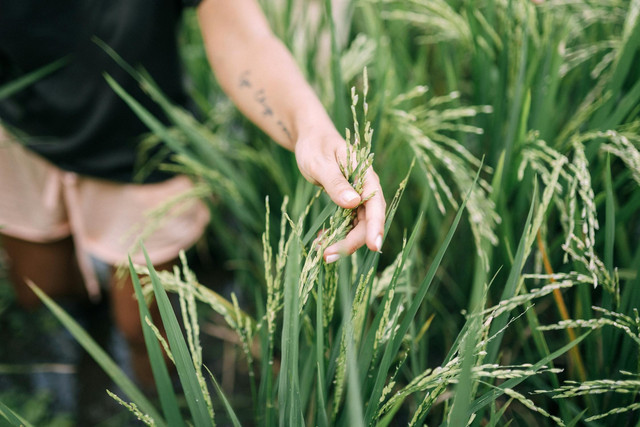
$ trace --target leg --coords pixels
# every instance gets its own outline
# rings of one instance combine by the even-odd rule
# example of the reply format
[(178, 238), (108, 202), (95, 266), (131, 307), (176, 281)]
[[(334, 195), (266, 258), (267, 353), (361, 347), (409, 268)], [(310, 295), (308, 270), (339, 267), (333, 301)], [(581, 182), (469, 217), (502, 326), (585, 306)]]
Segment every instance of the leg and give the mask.
[[(180, 250), (189, 247), (202, 235), (209, 218), (208, 209), (204, 203), (191, 200), (187, 197), (193, 186), (190, 180), (182, 175), (165, 181), (152, 184), (129, 184), (115, 183), (84, 177), (78, 178), (68, 190), (73, 192), (77, 203), (68, 209), (82, 217), (82, 230), (74, 230), (77, 241), (84, 242), (83, 249), (110, 265), (117, 265), (125, 260), (129, 252), (136, 262), (145, 262), (141, 251), (131, 253), (142, 236), (149, 256), (157, 270), (172, 268)], [(153, 381), (140, 321), (138, 306), (130, 278), (116, 279), (112, 273), (110, 297), (114, 320), (130, 346), (133, 367), (141, 384), (152, 386)], [(163, 221), (154, 224), (146, 214), (155, 209), (162, 209)], [(176, 202), (167, 211), (167, 205), (171, 200)], [(158, 319), (156, 307), (152, 311)]]
[(1, 234), (2, 247), (6, 250), (9, 260), (9, 271), (18, 301), (25, 308), (32, 309), (38, 306), (40, 302), (38, 298), (26, 284), (27, 280), (32, 281), (48, 295), (52, 297), (73, 296), (86, 298), (86, 293), (77, 263), (73, 241), (70, 237), (50, 243), (34, 243)]
[[(130, 348), (131, 360), (134, 371), (139, 382), (146, 388), (154, 388), (154, 382), (150, 364), (142, 330), (138, 304), (130, 275), (122, 278), (117, 278), (112, 273), (111, 288), (111, 301), (113, 313), (117, 326), (124, 336)], [(157, 306), (154, 302), (150, 308), (153, 322), (164, 335), (164, 331), (161, 325), (161, 320)], [(175, 260), (154, 267), (157, 271), (168, 270), (172, 269), (176, 262)]]

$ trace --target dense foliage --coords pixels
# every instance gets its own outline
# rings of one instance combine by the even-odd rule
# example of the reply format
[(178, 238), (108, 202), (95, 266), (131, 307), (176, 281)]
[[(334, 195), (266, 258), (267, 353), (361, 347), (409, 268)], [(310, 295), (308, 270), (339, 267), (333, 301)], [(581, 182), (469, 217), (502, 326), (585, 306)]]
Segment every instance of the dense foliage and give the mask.
[[(163, 318), (188, 405), (179, 412), (173, 391), (159, 388), (163, 415), (134, 391), (120, 398), (135, 401), (140, 418), (161, 425), (186, 415), (197, 425), (208, 425), (220, 415), (238, 421), (224, 396), (214, 393), (216, 372), (203, 372), (197, 309), (217, 311), (238, 335), (248, 366), (255, 425), (517, 425), (636, 424), (639, 418), (640, 356), (640, 150), (640, 1), (409, 0), (309, 2), (264, 0), (262, 4), (276, 33), (289, 45), (300, 66), (352, 146), (360, 166), (372, 161), (380, 176), (390, 208), (382, 254), (361, 251), (332, 265), (323, 264), (320, 250), (348, 230), (352, 213), (338, 208), (298, 174), (293, 156), (269, 141), (228, 103), (210, 73), (193, 15), (186, 15), (182, 41), (192, 92), (206, 121), (168, 104), (143, 71), (135, 74), (149, 95), (163, 107), (174, 126), (167, 129), (111, 83), (153, 131), (147, 144), (165, 143), (182, 170), (202, 183), (193, 194), (210, 200), (213, 216), (210, 234), (247, 303), (241, 307), (235, 297), (228, 300), (199, 283), (186, 266), (182, 272), (151, 274), (153, 291), (161, 304), (165, 289), (180, 294), (187, 338), (169, 333), (177, 324), (168, 309)], [(357, 188), (361, 168), (345, 172)], [(319, 247), (313, 239), (320, 228), (327, 229)], [(148, 329), (149, 346), (160, 348)]]

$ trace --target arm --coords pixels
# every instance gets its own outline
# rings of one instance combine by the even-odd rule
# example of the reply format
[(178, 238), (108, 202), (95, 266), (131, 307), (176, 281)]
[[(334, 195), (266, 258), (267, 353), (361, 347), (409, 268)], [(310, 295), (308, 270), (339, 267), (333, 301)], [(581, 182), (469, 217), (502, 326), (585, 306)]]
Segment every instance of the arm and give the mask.
[[(297, 162), (302, 175), (312, 183), (322, 186), (334, 202), (344, 208), (354, 208), (360, 203), (361, 197), (341, 174), (338, 164), (346, 160), (346, 144), (335, 128), (324, 108), (302, 75), (291, 55), (281, 42), (273, 35), (263, 14), (255, 0), (204, 0), (198, 8), (198, 16), (209, 61), (222, 88), (244, 114), (282, 146), (295, 152)], [(377, 175), (369, 169), (363, 191), (364, 196), (374, 193), (373, 197), (359, 208), (357, 224), (344, 240), (327, 248), (324, 254), (326, 262), (335, 261), (339, 255), (353, 252), (365, 243), (372, 250), (380, 251), (384, 226), (385, 202)]]

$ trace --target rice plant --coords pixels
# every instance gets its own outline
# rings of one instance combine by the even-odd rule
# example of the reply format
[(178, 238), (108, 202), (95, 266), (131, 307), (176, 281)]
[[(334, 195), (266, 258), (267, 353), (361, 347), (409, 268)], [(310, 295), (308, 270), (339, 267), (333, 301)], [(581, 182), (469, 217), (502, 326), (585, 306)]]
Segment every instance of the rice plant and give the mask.
[[(177, 393), (164, 386), (160, 411), (124, 383), (121, 399), (144, 422), (208, 425), (220, 418), (219, 407), (237, 424), (231, 397), (218, 392), (216, 376), (202, 365), (197, 312), (217, 312), (237, 336), (237, 345), (247, 361), (253, 425), (277, 425), (636, 425), (640, 417), (637, 393), (640, 370), (638, 307), (640, 303), (640, 119), (640, 2), (611, 0), (601, 2), (493, 0), (280, 1), (261, 2), (276, 33), (284, 39), (344, 135), (354, 159), (342, 171), (358, 189), (359, 174), (371, 164), (378, 172), (389, 203), (383, 254), (361, 251), (332, 265), (322, 263), (321, 252), (350, 228), (353, 212), (334, 208), (323, 193), (299, 177), (292, 156), (274, 145), (227, 102), (208, 70), (192, 15), (186, 13), (181, 42), (194, 97), (207, 118), (202, 121), (168, 103), (143, 70), (131, 70), (147, 93), (160, 104), (172, 123), (169, 128), (151, 116), (112, 81), (112, 86), (150, 128), (149, 144), (164, 144), (176, 159), (171, 166), (201, 182), (197, 192), (212, 204), (212, 233), (233, 273), (239, 295), (226, 298), (199, 282), (184, 260), (181, 271), (156, 273), (146, 265), (132, 268), (143, 277), (141, 291), (160, 300), (165, 289), (179, 298), (185, 339), (177, 331), (166, 343), (146, 321), (149, 347), (172, 354), (179, 371), (187, 407), (175, 402)], [(20, 423), (18, 415), (2, 405), (0, 411), (12, 424)], [(158, 371), (157, 384), (166, 384), (166, 375)]]

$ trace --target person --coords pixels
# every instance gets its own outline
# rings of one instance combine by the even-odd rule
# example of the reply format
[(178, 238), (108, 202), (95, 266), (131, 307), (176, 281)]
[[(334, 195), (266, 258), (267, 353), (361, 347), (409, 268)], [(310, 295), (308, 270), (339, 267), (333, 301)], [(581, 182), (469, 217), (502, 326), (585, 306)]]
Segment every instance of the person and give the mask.
[[(358, 208), (358, 222), (345, 238), (325, 249), (324, 260), (331, 263), (365, 245), (372, 251), (381, 250), (386, 205), (378, 177), (372, 168), (366, 172), (363, 192), (359, 195), (342, 175), (339, 165), (347, 159), (345, 142), (282, 42), (273, 34), (257, 0), (134, 0), (104, 1), (68, 0), (60, 1), (16, 0), (3, 3), (0, 12), (0, 85), (63, 57), (64, 65), (13, 96), (0, 101), (0, 119), (5, 129), (0, 132), (0, 233), (18, 301), (25, 307), (35, 307), (39, 301), (25, 283), (34, 282), (50, 296), (100, 294), (90, 260), (95, 257), (111, 266), (109, 293), (114, 319), (130, 346), (134, 370), (140, 378), (151, 377), (137, 308), (130, 281), (117, 287), (113, 267), (125, 260), (130, 242), (120, 237), (144, 217), (144, 212), (191, 189), (192, 184), (185, 176), (169, 176), (156, 170), (141, 183), (133, 182), (137, 140), (147, 129), (106, 83), (102, 73), (108, 73), (157, 117), (162, 115), (129, 75), (93, 41), (96, 36), (116, 51), (127, 63), (144, 67), (174, 103), (188, 107), (189, 101), (184, 91), (177, 44), (176, 31), (182, 7), (195, 7), (210, 66), (221, 86), (239, 110), (282, 146), (294, 152), (300, 172), (307, 180), (322, 187), (335, 203), (344, 208)], [(208, 210), (199, 201), (174, 216), (143, 243), (157, 269), (169, 268), (175, 263), (178, 251), (195, 243), (208, 223)], [(134, 262), (144, 262), (140, 254), (133, 254)], [(364, 196), (374, 195), (362, 203)]]

